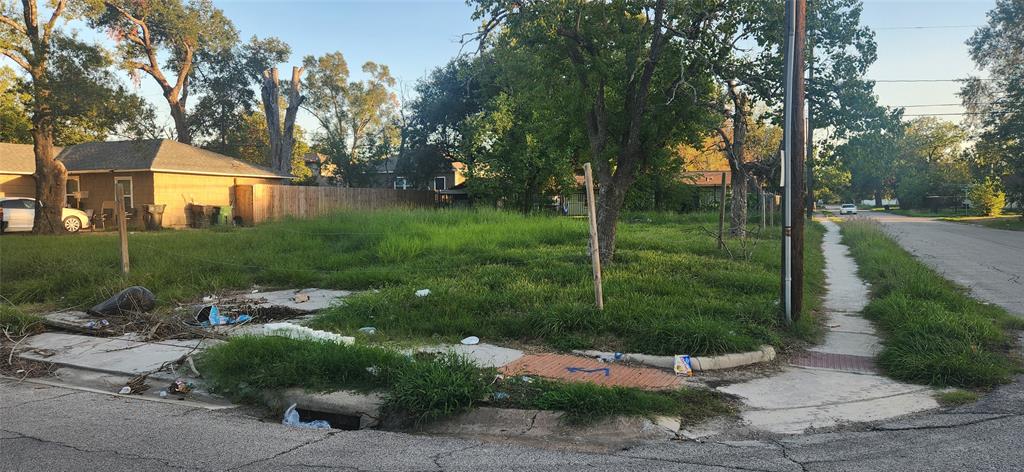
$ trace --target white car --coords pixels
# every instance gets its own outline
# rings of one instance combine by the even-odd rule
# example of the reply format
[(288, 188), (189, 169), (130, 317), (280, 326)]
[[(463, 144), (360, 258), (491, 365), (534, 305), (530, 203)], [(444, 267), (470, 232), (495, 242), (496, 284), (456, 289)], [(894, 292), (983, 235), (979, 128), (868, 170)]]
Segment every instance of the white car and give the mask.
[[(32, 230), (36, 208), (38, 203), (34, 198), (0, 198), (0, 213), (2, 232), (23, 232)], [(62, 222), (64, 229), (68, 232), (74, 233), (84, 228), (90, 228), (91, 222), (87, 214), (83, 211), (71, 208), (62, 208)]]
[(840, 208), (839, 215), (847, 214), (856, 215), (857, 213), (857, 209), (856, 205), (852, 204), (843, 204)]

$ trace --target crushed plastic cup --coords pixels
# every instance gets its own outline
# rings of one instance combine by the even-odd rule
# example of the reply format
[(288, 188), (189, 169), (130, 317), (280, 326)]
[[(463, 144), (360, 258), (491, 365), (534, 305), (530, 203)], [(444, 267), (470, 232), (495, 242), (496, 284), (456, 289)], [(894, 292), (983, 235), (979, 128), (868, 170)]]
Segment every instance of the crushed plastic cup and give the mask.
[(431, 294), (431, 290), (427, 289), (416, 290), (415, 295), (418, 297), (425, 297)]
[(689, 355), (675, 355), (674, 358), (674, 370), (677, 375), (692, 376), (694, 375), (692, 369), (691, 359)]
[(128, 386), (125, 386), (120, 389), (119, 394), (123, 395), (127, 395), (132, 393), (132, 389)]
[(479, 344), (480, 340), (478, 337), (474, 336), (470, 336), (461, 340), (461, 344), (466, 345), (474, 345)]
[(296, 410), (297, 404), (292, 404), (285, 412), (282, 420), (282, 424), (288, 426), (306, 429), (331, 429), (330, 425), (327, 421), (321, 420), (317, 420), (306, 422), (301, 421), (299, 414)]
[(161, 390), (159, 393), (159, 397), (161, 398), (165, 398), (169, 395), (168, 394), (166, 390)]

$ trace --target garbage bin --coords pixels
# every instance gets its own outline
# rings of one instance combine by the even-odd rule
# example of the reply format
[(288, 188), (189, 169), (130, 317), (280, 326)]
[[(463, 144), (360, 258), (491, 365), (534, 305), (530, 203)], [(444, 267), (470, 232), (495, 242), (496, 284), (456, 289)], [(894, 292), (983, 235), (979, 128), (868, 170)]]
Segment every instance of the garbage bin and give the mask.
[(218, 218), (218, 224), (228, 226), (233, 224), (233, 210), (231, 206), (223, 206), (219, 207)]
[(200, 221), (201, 227), (205, 228), (210, 226), (214, 222), (214, 218), (216, 214), (217, 208), (216, 206), (208, 205), (201, 205), (201, 216)]
[(202, 222), (203, 217), (202, 206), (192, 203), (188, 204), (189, 226), (192, 228), (199, 228), (203, 227)]
[(162, 228), (162, 216), (167, 205), (161, 204), (143, 204), (143, 217), (146, 230), (158, 230)]

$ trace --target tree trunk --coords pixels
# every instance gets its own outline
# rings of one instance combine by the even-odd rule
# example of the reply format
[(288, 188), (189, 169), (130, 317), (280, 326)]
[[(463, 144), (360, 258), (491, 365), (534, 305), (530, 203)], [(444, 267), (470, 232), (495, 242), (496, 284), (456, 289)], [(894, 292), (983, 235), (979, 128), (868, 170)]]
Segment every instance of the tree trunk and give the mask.
[(747, 202), (748, 198), (749, 176), (746, 168), (742, 165), (732, 172), (732, 188), (730, 218), (730, 235), (738, 237), (746, 237), (746, 227), (748, 216), (748, 207)]
[(47, 106), (37, 106), (33, 118), (33, 127), (32, 131), (36, 169), (34, 173), (36, 197), (41, 204), (41, 208), (37, 206), (33, 223), (33, 232), (39, 234), (54, 234), (63, 232), (62, 213), (65, 197), (67, 172), (63, 163), (55, 159), (51, 118)]
[(882, 207), (883, 205), (881, 191), (877, 190), (874, 192), (875, 206), (878, 207)]
[(301, 75), (304, 69), (300, 67), (293, 67), (292, 77), (288, 94), (288, 103), (285, 113), (283, 130), (282, 130), (279, 98), (280, 94), (279, 76), (277, 68), (271, 68), (264, 72), (264, 77), (261, 87), (261, 92), (270, 145), (270, 154), (269, 158), (271, 168), (283, 175), (291, 175), (291, 165), (294, 146), (294, 132), (298, 109), (305, 97), (301, 95)]
[(288, 104), (285, 115), (284, 128), (281, 138), (281, 144), (279, 148), (280, 156), (279, 158), (280, 166), (277, 170), (286, 175), (291, 175), (291, 169), (292, 155), (294, 148), (294, 136), (295, 122), (300, 104), (305, 100), (301, 93), (301, 75), (303, 71), (303, 67), (293, 67), (292, 77), (288, 94)]
[(599, 251), (602, 265), (613, 263), (614, 258), (617, 227), (617, 222), (629, 187), (635, 179), (632, 175), (617, 174), (612, 178), (615, 184), (609, 185), (604, 182), (597, 183), (598, 189), (596, 203)]
[(171, 115), (174, 122), (178, 142), (189, 144), (192, 142), (191, 131), (187, 122), (186, 109), (185, 102), (181, 100), (177, 100), (168, 98), (167, 100), (170, 107)]

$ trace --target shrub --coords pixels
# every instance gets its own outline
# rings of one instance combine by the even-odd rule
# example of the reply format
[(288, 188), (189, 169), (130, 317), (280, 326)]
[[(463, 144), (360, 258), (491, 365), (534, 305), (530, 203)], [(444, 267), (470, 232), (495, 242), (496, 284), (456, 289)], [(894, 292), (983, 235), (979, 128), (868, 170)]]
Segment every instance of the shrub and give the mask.
[(986, 180), (971, 187), (968, 194), (973, 208), (977, 210), (982, 216), (1000, 216), (1006, 204), (1006, 194), (1002, 192), (995, 180), (987, 179)]

